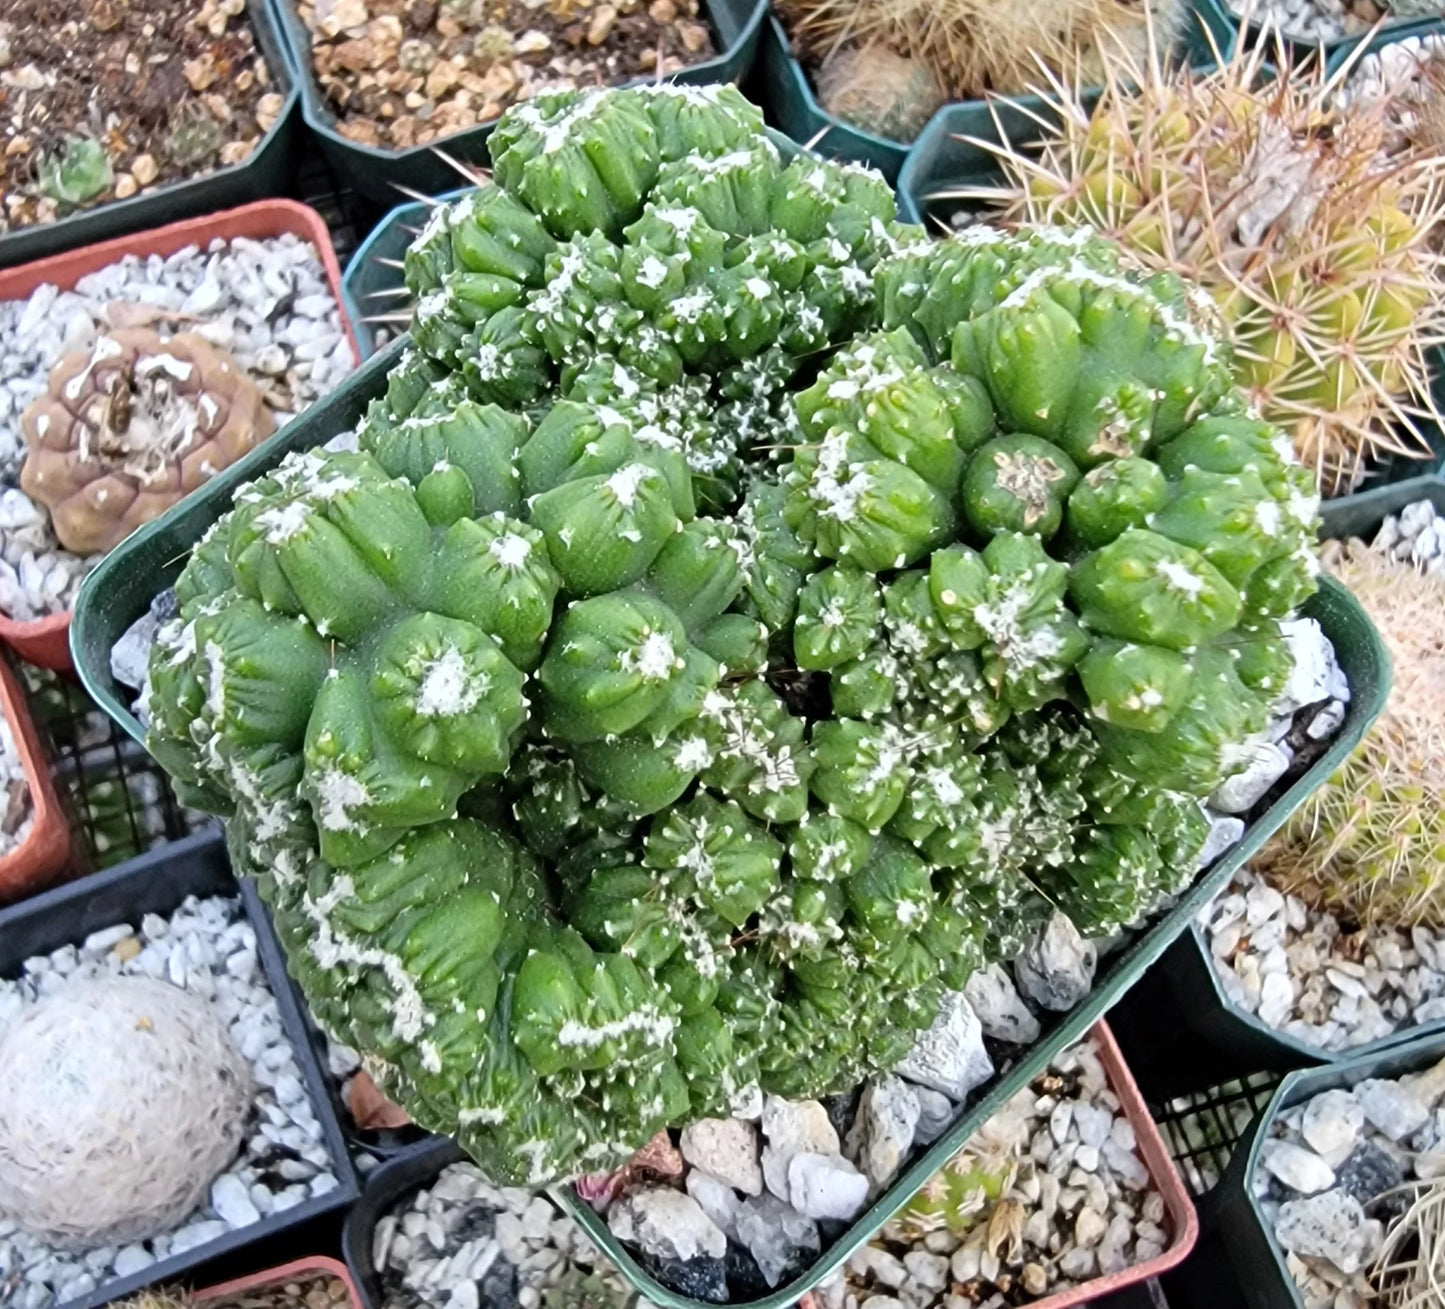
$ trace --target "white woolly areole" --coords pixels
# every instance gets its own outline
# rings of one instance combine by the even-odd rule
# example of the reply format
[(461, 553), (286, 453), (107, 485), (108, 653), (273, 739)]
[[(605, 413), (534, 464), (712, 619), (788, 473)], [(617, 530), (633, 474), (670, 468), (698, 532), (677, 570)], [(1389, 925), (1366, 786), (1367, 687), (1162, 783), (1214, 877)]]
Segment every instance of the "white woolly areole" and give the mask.
[(624, 466), (607, 479), (606, 486), (622, 508), (631, 509), (635, 503), (641, 485), (653, 471), (648, 465), (637, 463)]
[(524, 567), (530, 556), (532, 547), (526, 539), (515, 533), (507, 533), (491, 541), (488, 549), (490, 554), (502, 567), (513, 570)]
[(635, 671), (645, 680), (663, 680), (683, 665), (683, 660), (679, 658), (671, 638), (665, 633), (649, 632), (637, 646), (619, 652), (618, 663), (623, 672)]
[(1156, 572), (1170, 589), (1183, 593), (1191, 599), (1197, 599), (1204, 589), (1204, 580), (1186, 566), (1171, 560), (1160, 560), (1156, 565)]
[(455, 645), (448, 647), (439, 658), (430, 663), (422, 677), (415, 701), (417, 714), (426, 717), (451, 717), (470, 713), (490, 688), (490, 678), (483, 674), (475, 674), (468, 669), (465, 658)]
[(321, 772), (315, 780), (317, 818), (318, 826), (329, 831), (353, 831), (358, 825), (351, 815), (350, 810), (368, 804), (371, 799), (369, 791), (361, 781), (333, 766)]

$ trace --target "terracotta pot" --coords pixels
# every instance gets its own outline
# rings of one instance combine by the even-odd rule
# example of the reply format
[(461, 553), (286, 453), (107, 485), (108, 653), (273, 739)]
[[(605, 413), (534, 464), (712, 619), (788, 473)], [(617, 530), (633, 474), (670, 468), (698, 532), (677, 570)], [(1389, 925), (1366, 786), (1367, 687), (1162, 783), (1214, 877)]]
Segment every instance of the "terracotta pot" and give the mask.
[[(291, 233), (315, 246), (325, 270), (327, 281), (341, 314), (341, 321), (357, 361), (361, 355), (355, 332), (343, 302), (340, 270), (325, 221), (315, 210), (289, 199), (271, 199), (117, 238), (0, 271), (0, 300), (26, 299), (39, 285), (50, 283), (64, 290), (72, 289), (79, 279), (130, 254), (167, 256), (193, 243), (204, 248), (213, 238), (267, 238)], [(38, 666), (66, 673), (74, 671), (68, 641), (70, 614), (63, 613), (24, 623), (0, 614), (0, 638), (22, 658)]]
[(352, 1309), (361, 1309), (362, 1302), (346, 1267), (340, 1261), (327, 1257), (316, 1256), (305, 1258), (196, 1292), (191, 1298), (193, 1304), (199, 1305), (213, 1302), (243, 1293), (264, 1290), (284, 1283), (322, 1276), (339, 1279), (344, 1283)]
[(29, 711), (28, 702), (17, 675), (6, 659), (0, 656), (0, 708), (18, 750), (29, 789), (34, 818), (30, 833), (20, 845), (0, 859), (0, 904), (15, 901), (45, 889), (60, 880), (70, 861), (70, 830), (52, 784), (50, 769)]

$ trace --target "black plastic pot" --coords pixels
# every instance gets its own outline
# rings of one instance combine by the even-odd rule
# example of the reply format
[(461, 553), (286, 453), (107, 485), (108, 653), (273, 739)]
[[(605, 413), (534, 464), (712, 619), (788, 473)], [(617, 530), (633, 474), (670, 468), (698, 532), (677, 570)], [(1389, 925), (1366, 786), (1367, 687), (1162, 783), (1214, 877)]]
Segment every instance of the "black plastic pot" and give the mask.
[(404, 1154), (379, 1166), (368, 1176), (361, 1196), (346, 1217), (341, 1236), (343, 1258), (361, 1297), (363, 1309), (383, 1309), (384, 1301), (379, 1274), (372, 1260), (373, 1236), (378, 1222), (402, 1197), (432, 1183), (444, 1168), (467, 1159), (460, 1147), (451, 1138), (433, 1137)]
[[(337, 119), (320, 88), (312, 63), (310, 34), (296, 12), (294, 0), (269, 0), (292, 73), (301, 90), (301, 113), (340, 180), (368, 198), (387, 206), (397, 203), (403, 187), (431, 195), (456, 188), (458, 175), (428, 144), (403, 150), (372, 147), (350, 140), (337, 130)], [(749, 73), (757, 52), (759, 37), (767, 7), (766, 0), (703, 0), (719, 55), (679, 71), (668, 80), (692, 85), (736, 81)], [(491, 121), (441, 139), (435, 143), (456, 159), (489, 168), (486, 141), (495, 123)]]
[(103, 1283), (91, 1293), (60, 1305), (56, 1309), (93, 1309), (152, 1284), (185, 1280), (190, 1271), (220, 1256), (292, 1231), (315, 1217), (350, 1206), (359, 1193), (356, 1177), (298, 1006), (286, 974), (280, 949), (258, 896), (250, 882), (239, 885), (232, 875), (220, 835), (211, 830), (161, 847), (126, 863), (68, 884), (0, 912), (0, 975), (14, 975), (27, 957), (50, 952), (117, 923), (138, 923), (146, 913), (169, 914), (189, 896), (240, 896), (246, 916), (256, 933), (258, 958), (273, 994), (314, 1112), (321, 1125), (337, 1188), (182, 1254), (161, 1259), (135, 1274)]
[(1223, 1239), (1222, 1244), (1250, 1309), (1304, 1309), (1303, 1300), (1285, 1265), (1285, 1254), (1276, 1241), (1272, 1227), (1254, 1195), (1254, 1181), (1261, 1145), (1268, 1139), (1270, 1126), (1281, 1113), (1327, 1090), (1349, 1088), (1368, 1078), (1390, 1079), (1425, 1070), (1445, 1057), (1445, 1035), (1437, 1035), (1346, 1063), (1292, 1073), (1279, 1087), (1273, 1099), (1242, 1139), (1219, 1190), (1215, 1213)]
[(0, 236), (0, 269), (27, 262), (86, 245), (287, 192), (290, 188), (294, 148), (299, 136), (300, 96), (266, 0), (247, 0), (247, 11), (258, 48), (264, 58), (275, 89), (286, 97), (282, 112), (246, 160), (153, 191), (79, 210), (53, 222), (19, 228)]

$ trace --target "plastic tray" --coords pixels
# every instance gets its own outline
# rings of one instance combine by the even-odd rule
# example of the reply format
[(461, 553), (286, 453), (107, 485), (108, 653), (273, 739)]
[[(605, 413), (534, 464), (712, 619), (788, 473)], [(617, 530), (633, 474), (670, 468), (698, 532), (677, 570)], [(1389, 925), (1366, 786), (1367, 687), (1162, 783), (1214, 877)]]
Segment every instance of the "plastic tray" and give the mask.
[[(1079, 1038), (1187, 926), (1193, 915), (1311, 791), (1321, 784), (1358, 741), (1383, 706), (1389, 683), (1389, 666), (1381, 640), (1356, 602), (1339, 585), (1328, 580), (1304, 611), (1320, 620), (1336, 647), (1353, 692), (1346, 719), (1327, 753), (1280, 794), (1250, 826), (1241, 842), (1214, 865), (1176, 906), (1116, 958), (1086, 1001), (1060, 1021), (976, 1103), (967, 1108), (941, 1140), (932, 1145), (806, 1274), (756, 1305), (761, 1309), (783, 1309), (833, 1269), (888, 1219), (998, 1106), (1040, 1072), (1056, 1051)], [(139, 740), (142, 730), (119, 697), (109, 673), (109, 648), (159, 591), (173, 583), (194, 543), (228, 507), (235, 487), (275, 466), (288, 451), (313, 448), (354, 425), (369, 399), (383, 392), (387, 373), (408, 342), (403, 336), (369, 361), (345, 383), (273, 439), (117, 547), (88, 578), (77, 605), (72, 641), (77, 670), (92, 696)], [(648, 1297), (664, 1309), (691, 1309), (694, 1303), (657, 1285), (616, 1243), (591, 1211), (579, 1215), (597, 1239)]]
[(263, 1272), (239, 1278), (195, 1292), (188, 1298), (192, 1305), (210, 1304), (250, 1292), (261, 1291), (290, 1282), (320, 1277), (336, 1278), (344, 1282), (352, 1309), (361, 1309), (362, 1302), (348, 1269), (337, 1260), (327, 1257), (315, 1256), (297, 1260)]
[(23, 688), (9, 662), (0, 656), (0, 711), (9, 727), (19, 753), (32, 804), (34, 817), (30, 833), (20, 845), (0, 859), (0, 904), (18, 900), (46, 889), (61, 877), (71, 861), (71, 843), (68, 825), (53, 786), (49, 762), (42, 747)]
[[(429, 144), (401, 150), (372, 147), (348, 139), (336, 129), (337, 119), (319, 86), (312, 67), (310, 35), (291, 0), (270, 0), (286, 59), (300, 87), (303, 118), (341, 179), (361, 194), (386, 205), (394, 203), (402, 186), (431, 195), (454, 188), (457, 175)], [(767, 9), (766, 0), (703, 0), (715, 41), (723, 53), (678, 71), (667, 80), (693, 84), (738, 81), (749, 72), (756, 56), (760, 32)], [(457, 159), (489, 167), (485, 144), (495, 120), (437, 140), (435, 144)]]
[[(891, 183), (899, 180), (910, 153), (920, 147), (929, 131), (927, 126), (912, 143), (902, 143), (848, 124), (821, 107), (808, 73), (793, 53), (788, 33), (778, 18), (771, 16), (762, 33), (760, 63), (770, 115), (785, 134), (801, 142), (816, 141), (819, 152), (877, 167)], [(1192, 0), (1185, 44), (1192, 64), (1199, 69), (1214, 67), (1214, 54), (1205, 30), (1212, 33), (1221, 53), (1227, 56), (1233, 47), (1236, 28), (1217, 0)], [(930, 122), (930, 127), (944, 117), (953, 125), (947, 130), (981, 136), (988, 131), (990, 103), (1014, 105), (1037, 113), (1043, 105), (1036, 94), (952, 102), (942, 107)], [(919, 221), (904, 202), (902, 215), (909, 221)]]
[(1346, 1063), (1290, 1073), (1239, 1144), (1219, 1193), (1217, 1211), (1224, 1246), (1251, 1309), (1304, 1309), (1303, 1301), (1285, 1263), (1285, 1256), (1254, 1194), (1253, 1183), (1262, 1144), (1268, 1139), (1269, 1127), (1280, 1113), (1327, 1090), (1349, 1088), (1365, 1078), (1394, 1078), (1427, 1068), (1445, 1057), (1445, 1036), (1435, 1036)]
[[(55, 255), (0, 272), (0, 301), (26, 298), (38, 287), (48, 282), (68, 291), (85, 275), (116, 262), (128, 254), (166, 256), (193, 244), (203, 247), (215, 238), (268, 238), (291, 233), (315, 246), (341, 313), (343, 327), (359, 360), (360, 348), (354, 325), (344, 303), (341, 274), (325, 221), (315, 210), (290, 199), (269, 199), (174, 223), (146, 232), (123, 236)], [(68, 635), (70, 616), (63, 613), (24, 623), (0, 614), (0, 638), (28, 662), (57, 671), (71, 671)]]
[(264, 58), (276, 90), (286, 95), (281, 113), (246, 160), (124, 200), (110, 202), (79, 211), (57, 221), (20, 228), (0, 236), (0, 269), (224, 207), (234, 206), (288, 190), (294, 146), (299, 135), (299, 92), (284, 56), (281, 39), (264, 0), (247, 0), (247, 10), (258, 48)]
[[(0, 975), (13, 975), (25, 959), (84, 939), (89, 934), (121, 922), (138, 923), (145, 913), (171, 913), (188, 896), (238, 895), (220, 836), (212, 831), (178, 841), (116, 867), (56, 889), (0, 913)], [(245, 914), (256, 933), (258, 958), (278, 1006), (283, 1030), (290, 1041), (313, 1111), (321, 1125), (338, 1187), (185, 1253), (159, 1260), (136, 1274), (113, 1279), (56, 1309), (93, 1309), (152, 1284), (183, 1279), (191, 1270), (216, 1257), (294, 1229), (313, 1218), (349, 1206), (360, 1192), (340, 1129), (332, 1115), (321, 1072), (307, 1040), (305, 1026), (290, 988), (281, 954), (254, 888), (244, 883), (238, 887)]]

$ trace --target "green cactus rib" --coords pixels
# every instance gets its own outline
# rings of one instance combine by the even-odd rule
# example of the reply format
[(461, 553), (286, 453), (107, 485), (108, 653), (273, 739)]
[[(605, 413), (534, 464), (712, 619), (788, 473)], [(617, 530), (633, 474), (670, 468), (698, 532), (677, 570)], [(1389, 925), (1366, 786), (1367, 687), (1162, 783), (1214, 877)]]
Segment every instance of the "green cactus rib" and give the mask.
[(667, 87), (541, 96), (505, 114), (492, 139), (495, 181), (436, 214), (406, 256), (416, 339), (342, 452), (296, 454), (250, 485), (192, 553), (151, 661), (150, 746), (193, 802), (224, 815), (236, 867), (257, 878), (314, 1014), (425, 1127), (455, 1135), (491, 1177), (530, 1184), (613, 1166), (663, 1126), (726, 1110), (750, 1086), (789, 1097), (838, 1091), (898, 1062), (953, 989), (1062, 906), (1089, 933), (1136, 923), (1190, 879), (1209, 828), (1199, 802), (1231, 771), (1290, 667), (1277, 622), (1313, 590), (1314, 492), (1279, 434), (1250, 415), (1177, 281), (1130, 273), (1112, 247), (1083, 233), (972, 231), (938, 245), (899, 223), (876, 175), (799, 155), (786, 163), (736, 90)]

